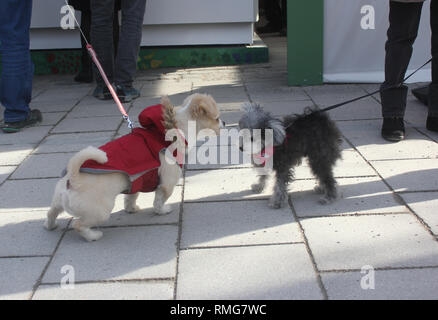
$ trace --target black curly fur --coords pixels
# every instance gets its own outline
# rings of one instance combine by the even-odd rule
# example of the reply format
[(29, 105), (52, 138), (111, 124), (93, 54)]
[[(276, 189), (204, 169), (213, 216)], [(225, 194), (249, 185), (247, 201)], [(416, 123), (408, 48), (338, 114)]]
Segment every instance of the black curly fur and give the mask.
[[(302, 115), (294, 115), (286, 116), (281, 120), (286, 133), (286, 137), (281, 145), (276, 146), (273, 158), (273, 167), (276, 177), (276, 182), (270, 202), (271, 207), (278, 208), (283, 205), (287, 197), (287, 185), (294, 179), (294, 168), (301, 163), (303, 158), (307, 157), (312, 173), (316, 176), (319, 181), (319, 187), (317, 191), (323, 193), (320, 203), (330, 203), (337, 198), (336, 181), (333, 175), (333, 168), (337, 160), (341, 158), (341, 135), (335, 124), (326, 113), (321, 112), (317, 109), (307, 108)], [(273, 117), (268, 113), (259, 107), (251, 109), (246, 107), (247, 114), (243, 116), (239, 124), (240, 128), (253, 128), (272, 129), (265, 125)], [(261, 192), (265, 185), (267, 176), (260, 176), (260, 180), (258, 184), (253, 185), (254, 192)], [(247, 116), (251, 113), (250, 117)]]

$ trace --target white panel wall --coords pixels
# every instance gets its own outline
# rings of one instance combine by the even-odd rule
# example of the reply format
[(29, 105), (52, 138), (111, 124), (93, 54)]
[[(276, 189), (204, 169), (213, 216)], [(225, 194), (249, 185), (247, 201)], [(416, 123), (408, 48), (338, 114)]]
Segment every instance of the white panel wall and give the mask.
[[(142, 45), (149, 46), (186, 45), (243, 44), (251, 44), (253, 40), (253, 23), (257, 20), (258, 0), (147, 0), (147, 6), (145, 14), (143, 30)], [(46, 49), (79, 48), (80, 44), (78, 30), (61, 30), (60, 25), (60, 9), (65, 4), (63, 0), (34, 0), (31, 30), (31, 49)], [(76, 17), (80, 18), (79, 11)]]
[[(388, 28), (389, 0), (325, 0), (324, 45), (324, 82), (382, 82), (384, 78), (384, 62), (386, 34)], [(416, 69), (430, 58), (430, 39), (431, 35), (429, 24), (430, 15), (429, 5), (430, 1), (426, 1), (424, 5), (420, 30), (414, 48), (414, 52), (408, 72)], [(372, 5), (375, 10), (375, 30), (363, 30), (361, 26), (361, 8), (366, 5)], [(425, 70), (420, 72), (409, 80), (413, 82), (424, 81), (430, 81), (430, 66)]]

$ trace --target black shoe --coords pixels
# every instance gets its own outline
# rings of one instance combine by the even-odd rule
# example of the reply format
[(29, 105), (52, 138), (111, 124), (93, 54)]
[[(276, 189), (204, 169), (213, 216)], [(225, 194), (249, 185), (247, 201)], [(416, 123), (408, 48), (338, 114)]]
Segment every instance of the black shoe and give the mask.
[(105, 85), (102, 85), (98, 84), (93, 93), (93, 96), (101, 100), (109, 100), (113, 97), (112, 96), (109, 90)]
[(381, 133), (382, 137), (386, 140), (392, 142), (397, 142), (403, 140), (405, 137), (405, 131), (403, 118), (384, 118)]
[(82, 83), (89, 83), (93, 82), (93, 76), (92, 72), (88, 72), (83, 70), (77, 74), (74, 78), (74, 81)]
[(42, 121), (42, 115), (40, 111), (36, 109), (32, 110), (31, 110), (26, 119), (21, 121), (15, 122), (5, 122), (2, 126), (2, 131), (5, 133), (14, 133), (18, 132), (22, 129), (33, 125), (37, 123)]
[(275, 33), (280, 32), (280, 28), (281, 29), (279, 25), (275, 25), (272, 23), (268, 23), (268, 24), (262, 27), (260, 27), (256, 29), (257, 33), (261, 34), (270, 33)]
[(438, 117), (436, 117), (428, 116), (426, 124), (426, 128), (430, 131), (438, 132)]
[(429, 93), (429, 86), (426, 86), (422, 87), (415, 89), (412, 90), (412, 94), (422, 103), (427, 106), (428, 105)]
[(122, 103), (123, 102), (130, 102), (135, 99), (139, 97), (140, 97), (140, 92), (136, 89), (134, 87), (130, 86), (117, 85), (116, 88), (117, 92), (116, 90), (118, 96)]

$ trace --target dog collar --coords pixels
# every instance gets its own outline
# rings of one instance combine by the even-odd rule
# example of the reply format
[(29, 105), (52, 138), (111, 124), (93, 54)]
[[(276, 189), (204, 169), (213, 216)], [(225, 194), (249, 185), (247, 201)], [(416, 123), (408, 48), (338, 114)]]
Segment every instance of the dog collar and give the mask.
[[(275, 150), (276, 148), (281, 147), (279, 146), (275, 147), (270, 147), (262, 149), (260, 153), (255, 155), (254, 156), (255, 159), (259, 160), (259, 161), (261, 165), (265, 165), (266, 161), (272, 157), (274, 156)], [(291, 136), (290, 134), (287, 134), (283, 143), (283, 144), (280, 146), (286, 145), (288, 144), (288, 140), (292, 137)]]

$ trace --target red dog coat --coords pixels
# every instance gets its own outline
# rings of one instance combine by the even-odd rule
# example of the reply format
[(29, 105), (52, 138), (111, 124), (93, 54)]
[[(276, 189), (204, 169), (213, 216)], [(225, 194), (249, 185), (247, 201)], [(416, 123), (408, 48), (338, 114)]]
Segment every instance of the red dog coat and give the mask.
[(145, 108), (139, 116), (139, 121), (142, 127), (133, 129), (132, 133), (125, 135), (98, 148), (107, 153), (108, 161), (104, 164), (100, 164), (93, 160), (86, 161), (82, 166), (80, 171), (86, 173), (109, 173), (120, 172), (126, 174), (131, 182), (131, 187), (123, 193), (131, 194), (141, 192), (151, 192), (155, 190), (159, 184), (158, 169), (160, 167), (159, 152), (170, 145), (172, 141), (165, 141), (165, 129), (163, 125), (163, 106), (160, 104)]

